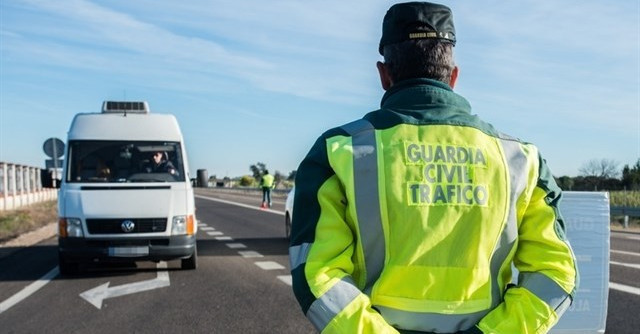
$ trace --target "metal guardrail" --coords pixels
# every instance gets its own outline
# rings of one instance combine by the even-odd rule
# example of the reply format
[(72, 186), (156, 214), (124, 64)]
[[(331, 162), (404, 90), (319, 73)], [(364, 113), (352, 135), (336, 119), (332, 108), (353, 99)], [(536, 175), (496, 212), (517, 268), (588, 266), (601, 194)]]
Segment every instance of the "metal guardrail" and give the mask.
[(640, 217), (640, 207), (631, 207), (615, 206), (611, 206), (610, 208), (610, 212), (611, 216), (625, 216), (636, 217)]
[(610, 209), (610, 216), (624, 216), (623, 222), (623, 226), (625, 229), (629, 228), (629, 217), (640, 217), (640, 207), (631, 207), (615, 206), (611, 206)]
[[(195, 187), (201, 189), (208, 189), (213, 191), (238, 194), (251, 195), (251, 194), (256, 195), (262, 196), (262, 192), (261, 188), (255, 187), (235, 187), (231, 188), (223, 187)], [(277, 198), (285, 198), (292, 189), (272, 189), (272, 197)]]

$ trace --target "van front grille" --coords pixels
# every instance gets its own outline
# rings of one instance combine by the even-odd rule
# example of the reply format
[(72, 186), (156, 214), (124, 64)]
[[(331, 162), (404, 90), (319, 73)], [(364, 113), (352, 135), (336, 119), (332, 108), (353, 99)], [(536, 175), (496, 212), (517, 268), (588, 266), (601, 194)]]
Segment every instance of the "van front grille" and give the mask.
[[(117, 218), (113, 219), (87, 219), (86, 221), (89, 234), (121, 234), (144, 233), (154, 233), (165, 232), (167, 225), (167, 218)], [(133, 222), (133, 228), (129, 231), (125, 231), (122, 224), (126, 221), (130, 221)]]

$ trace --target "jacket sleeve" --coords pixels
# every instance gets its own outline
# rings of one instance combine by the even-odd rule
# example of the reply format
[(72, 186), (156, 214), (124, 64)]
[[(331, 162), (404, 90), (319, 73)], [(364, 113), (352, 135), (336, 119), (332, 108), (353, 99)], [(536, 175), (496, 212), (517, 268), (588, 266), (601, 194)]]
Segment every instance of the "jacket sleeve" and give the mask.
[(578, 278), (576, 262), (573, 252), (565, 236), (565, 227), (558, 206), (561, 196), (561, 190), (556, 184), (544, 160), (538, 156), (536, 163), (532, 164), (530, 182), (533, 189), (525, 192), (518, 202), (518, 244), (514, 257), (514, 264), (519, 271), (518, 284), (505, 292), (503, 302), (479, 322), (478, 327), (485, 333), (546, 333), (559, 319), (572, 302)]
[(398, 333), (395, 329), (386, 323), (382, 316), (372, 308), (368, 296), (363, 293), (353, 280), (354, 264), (352, 260), (355, 244), (353, 233), (345, 218), (346, 202), (342, 184), (329, 165), (324, 138), (320, 138), (297, 169), (290, 251), (290, 256), (293, 290), (302, 310), (317, 330), (324, 333)]

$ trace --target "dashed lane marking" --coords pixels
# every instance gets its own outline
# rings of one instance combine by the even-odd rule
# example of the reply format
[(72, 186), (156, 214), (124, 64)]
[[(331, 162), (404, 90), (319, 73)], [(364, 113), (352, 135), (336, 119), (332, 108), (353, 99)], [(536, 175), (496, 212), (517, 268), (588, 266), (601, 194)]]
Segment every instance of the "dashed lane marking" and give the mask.
[(278, 279), (286, 284), (290, 286), (292, 285), (292, 279), (291, 275), (280, 275), (282, 276), (277, 276)]
[(640, 295), (640, 288), (633, 287), (620, 284), (611, 282), (609, 282), (609, 287), (612, 289), (629, 293), (637, 295)]
[(640, 269), (640, 265), (638, 264), (633, 264), (618, 262), (614, 261), (610, 261), (610, 264), (621, 266), (623, 266), (636, 269)]
[(257, 252), (253, 251), (239, 251), (238, 254), (245, 258), (253, 258), (264, 257), (263, 255)]
[(204, 231), (215, 231), (215, 228), (207, 226), (199, 228)]
[[(208, 200), (233, 205), (254, 210), (257, 210), (272, 213), (284, 216), (284, 212), (268, 209), (261, 208), (250, 205), (215, 198), (199, 195), (195, 195), (195, 197)], [(274, 261), (259, 261), (254, 263), (264, 270), (277, 270), (286, 269), (286, 267)], [(245, 258), (260, 258), (265, 256), (257, 252), (248, 250), (246, 251), (239, 251), (238, 254)], [(291, 275), (281, 275), (276, 277), (284, 283), (290, 286), (292, 285), (292, 280)], [(247, 246), (241, 243), (226, 243), (227, 247), (234, 249), (238, 249), (247, 248)], [(224, 236), (214, 238), (220, 241), (234, 241), (232, 237), (225, 236)], [(210, 235), (216, 232), (206, 232)]]
[(213, 236), (220, 236), (224, 234), (224, 233), (217, 231), (210, 231), (206, 232), (208, 235)]
[(625, 251), (611, 250), (609, 251), (612, 253), (618, 254), (631, 255), (636, 256), (640, 256), (640, 253), (629, 252)]
[(276, 262), (272, 261), (260, 261), (254, 263), (259, 267), (264, 270), (274, 270), (285, 269), (285, 267)]
[(226, 246), (232, 249), (238, 249), (247, 248), (247, 246), (241, 243), (227, 243)]

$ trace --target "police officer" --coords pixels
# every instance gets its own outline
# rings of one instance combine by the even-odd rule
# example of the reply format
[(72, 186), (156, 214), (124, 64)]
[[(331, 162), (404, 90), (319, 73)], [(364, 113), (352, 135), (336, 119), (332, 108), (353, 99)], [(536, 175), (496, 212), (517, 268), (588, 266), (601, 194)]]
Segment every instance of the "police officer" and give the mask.
[(261, 179), (260, 184), (261, 190), (262, 188), (263, 198), (261, 207), (265, 209), (268, 205), (269, 209), (272, 205), (271, 195), (271, 191), (274, 186), (274, 176), (270, 174), (268, 170), (265, 170), (265, 172)]
[[(367, 114), (361, 119), (325, 132), (316, 142), (297, 170), (290, 254), (293, 289), (302, 310), (315, 327), (323, 333), (386, 333), (409, 332), (456, 333), (545, 333), (555, 324), (572, 302), (577, 278), (576, 260), (565, 237), (564, 224), (558, 208), (561, 192), (535, 146), (503, 134), (473, 115), (469, 103), (453, 91), (459, 73), (452, 59), (456, 36), (450, 9), (444, 5), (422, 2), (394, 4), (385, 15), (379, 49), (385, 60), (377, 64), (384, 93), (380, 109)], [(512, 264), (518, 269), (519, 275), (512, 281)]]

